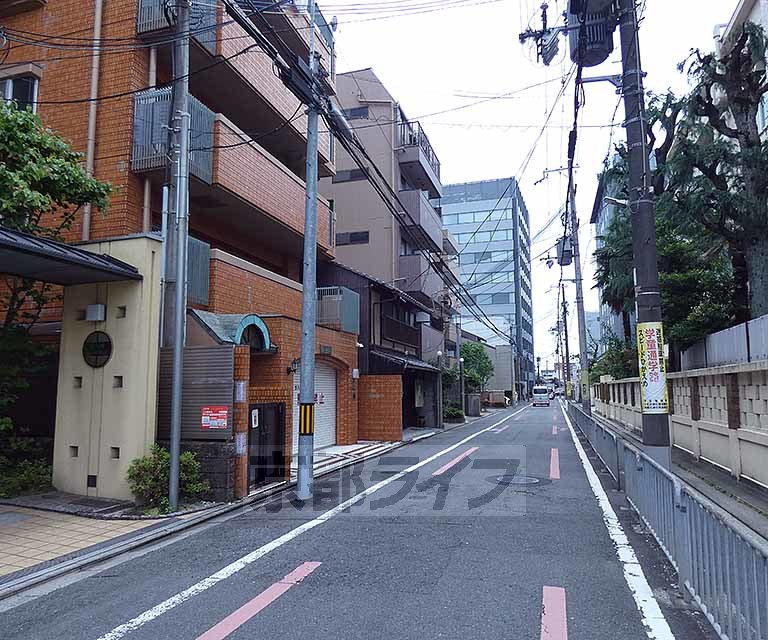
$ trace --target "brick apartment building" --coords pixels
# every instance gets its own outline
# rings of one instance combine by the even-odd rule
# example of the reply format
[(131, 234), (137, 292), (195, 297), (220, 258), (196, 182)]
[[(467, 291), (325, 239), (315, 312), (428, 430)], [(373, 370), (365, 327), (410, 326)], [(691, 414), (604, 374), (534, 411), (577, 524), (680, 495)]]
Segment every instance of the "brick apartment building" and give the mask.
[[(421, 306), (420, 313), (395, 318), (390, 314), (384, 321), (391, 330), (394, 322), (403, 325), (398, 335), (419, 334), (416, 344), (394, 339), (388, 347), (403, 354), (407, 351), (421, 362), (410, 366), (425, 371), (432, 370), (439, 353), (446, 354), (445, 336), (455, 304), (443, 277), (458, 285), (458, 271), (448, 258), (459, 251), (450, 235), (443, 233), (439, 201), (443, 190), (440, 175), (440, 162), (419, 122), (409, 121), (398, 103), (371, 69), (365, 69), (337, 75), (337, 100), (358, 137), (406, 211), (398, 220), (367, 181), (363, 172), (343, 149), (336, 156), (336, 176), (321, 180), (321, 192), (331, 201), (336, 218), (336, 255), (339, 262), (349, 266), (381, 283), (395, 287)], [(412, 398), (421, 398), (421, 377), (402, 377), (403, 397), (402, 414), (408, 428), (424, 422), (423, 412), (410, 405)], [(365, 364), (370, 374), (394, 374), (393, 363), (375, 355)], [(443, 258), (443, 274), (436, 273), (419, 247)], [(427, 376), (425, 393), (430, 397), (437, 397), (438, 376)], [(435, 426), (441, 421), (427, 417)]]
[[(0, 21), (12, 43), (0, 71), (5, 98), (36, 109), (46, 125), (63, 136), (94, 165), (94, 175), (115, 187), (108, 212), (85, 212), (67, 235), (67, 241), (135, 269), (131, 273), (65, 283), (63, 307), (47, 309), (37, 332), (59, 342), (54, 451), (54, 484), (61, 490), (95, 496), (131, 498), (124, 475), (130, 462), (167, 437), (169, 425), (170, 353), (160, 347), (163, 185), (167, 182), (168, 132), (173, 28), (169, 25), (162, 0), (126, 0), (119, 2), (68, 0), (19, 0), (0, 3)], [(286, 477), (295, 443), (300, 335), (306, 117), (301, 105), (274, 74), (269, 58), (251, 46), (252, 40), (212, 2), (193, 6), (190, 51), (191, 154), (188, 325), (185, 358), (182, 428), (183, 447), (197, 450), (220, 500), (245, 495), (251, 485), (267, 478), (254, 462), (270, 459), (267, 476)], [(357, 299), (352, 291), (331, 287), (318, 293), (326, 298), (317, 333), (317, 445), (357, 442)], [(266, 16), (276, 33), (303, 59), (308, 57), (309, 19), (298, 7), (288, 4)], [(318, 213), (318, 261), (332, 260), (335, 253), (335, 233), (328, 200), (320, 197)], [(334, 45), (332, 32), (321, 18), (316, 40), (331, 88), (334, 81)], [(86, 363), (82, 350), (97, 332), (111, 347), (106, 362)], [(320, 133), (319, 174), (329, 178), (335, 173), (331, 135)], [(93, 56), (93, 37), (101, 31), (101, 56)], [(89, 93), (92, 74), (97, 81), (94, 94)]]

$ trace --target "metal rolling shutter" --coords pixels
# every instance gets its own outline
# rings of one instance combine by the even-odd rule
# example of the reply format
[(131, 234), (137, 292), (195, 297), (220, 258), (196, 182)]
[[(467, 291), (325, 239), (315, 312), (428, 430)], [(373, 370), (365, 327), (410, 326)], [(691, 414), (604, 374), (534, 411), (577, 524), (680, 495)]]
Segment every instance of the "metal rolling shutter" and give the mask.
[[(317, 364), (315, 372), (315, 427), (314, 450), (336, 444), (336, 407), (337, 403), (336, 392), (336, 371), (327, 365)], [(293, 422), (292, 455), (296, 455), (298, 451), (298, 425), (299, 403), (300, 375), (297, 371), (294, 375), (293, 394)]]

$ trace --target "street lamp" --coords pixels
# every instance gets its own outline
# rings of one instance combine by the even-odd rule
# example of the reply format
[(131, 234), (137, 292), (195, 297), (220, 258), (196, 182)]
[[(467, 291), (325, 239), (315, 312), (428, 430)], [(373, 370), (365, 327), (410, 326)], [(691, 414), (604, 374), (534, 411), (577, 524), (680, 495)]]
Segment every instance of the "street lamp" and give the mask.
[(461, 406), (462, 412), (465, 412), (465, 397), (464, 374), (464, 363), (465, 361), (463, 357), (459, 357), (459, 370), (460, 386), (460, 390)]

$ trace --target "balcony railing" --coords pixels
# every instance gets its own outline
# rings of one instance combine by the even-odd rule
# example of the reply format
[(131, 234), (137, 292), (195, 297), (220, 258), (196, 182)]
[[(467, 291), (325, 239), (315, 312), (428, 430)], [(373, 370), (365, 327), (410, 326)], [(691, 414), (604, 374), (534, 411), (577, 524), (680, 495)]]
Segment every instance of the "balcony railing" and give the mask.
[(391, 316), (383, 316), (382, 321), (382, 338), (410, 346), (418, 347), (420, 342), (420, 329), (404, 323)]
[[(132, 170), (136, 172), (151, 171), (165, 167), (167, 163), (171, 101), (171, 90), (169, 86), (161, 89), (151, 89), (137, 93), (134, 98), (134, 122), (132, 164)], [(213, 143), (214, 113), (191, 95), (189, 103), (191, 118), (190, 173), (208, 184), (212, 183), (213, 163)]]
[(359, 335), (359, 319), (360, 313), (359, 294), (344, 287), (319, 287), (317, 291), (317, 324), (323, 326)]
[(46, 6), (47, 0), (0, 0), (0, 17), (6, 17)]
[[(216, 32), (218, 28), (218, 9), (213, 2), (192, 3), (190, 11), (190, 30), (194, 38), (214, 56), (216, 52)], [(137, 19), (137, 34), (143, 34), (170, 29), (172, 25), (169, 21), (170, 15), (166, 14), (167, 0), (138, 0), (139, 4)]]
[(425, 155), (429, 164), (432, 168), (439, 179), (440, 175), (440, 163), (434, 151), (426, 134), (418, 121), (414, 122), (404, 121), (398, 123), (398, 145), (402, 147), (410, 147), (417, 146), (421, 148)]

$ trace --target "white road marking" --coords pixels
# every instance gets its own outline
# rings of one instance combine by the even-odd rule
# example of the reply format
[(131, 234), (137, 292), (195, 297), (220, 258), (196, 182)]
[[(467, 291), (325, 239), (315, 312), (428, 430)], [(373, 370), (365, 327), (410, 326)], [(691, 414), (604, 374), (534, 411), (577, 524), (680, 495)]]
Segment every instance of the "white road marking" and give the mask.
[(641, 616), (648, 638), (652, 640), (676, 640), (646, 578), (634, 551), (598, 478), (576, 433), (561, 401), (560, 407), (564, 416), (573, 441), (593, 492), (603, 513), (603, 520), (610, 536), (615, 545), (617, 555), (622, 566), (624, 576)]
[(322, 524), (365, 498), (414, 471), (427, 465), (446, 454), (458, 448), (482, 434), (495, 428), (527, 408), (523, 407), (518, 411), (444, 449), (424, 460), (373, 485), (312, 520), (305, 523), (257, 549), (243, 556), (215, 573), (142, 613), (98, 638), (98, 640), (118, 640), (190, 599), (237, 573), (252, 563), (289, 542), (304, 533)]

